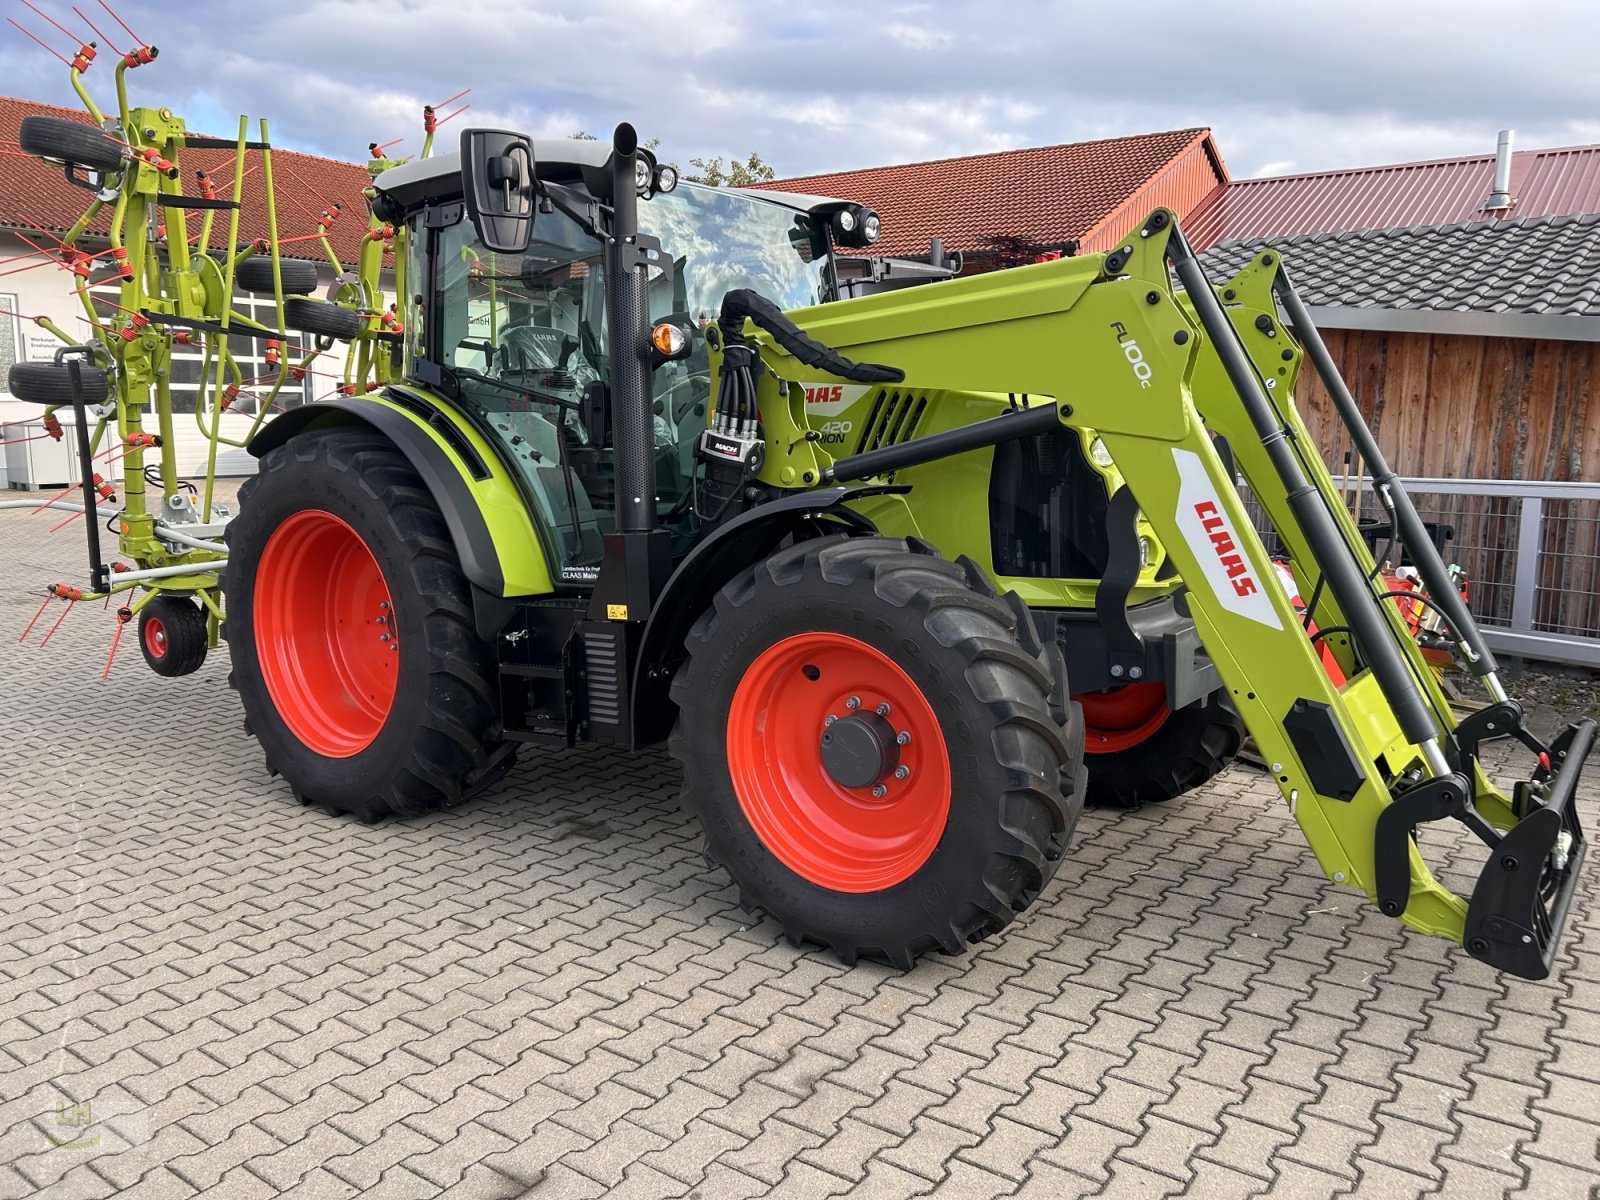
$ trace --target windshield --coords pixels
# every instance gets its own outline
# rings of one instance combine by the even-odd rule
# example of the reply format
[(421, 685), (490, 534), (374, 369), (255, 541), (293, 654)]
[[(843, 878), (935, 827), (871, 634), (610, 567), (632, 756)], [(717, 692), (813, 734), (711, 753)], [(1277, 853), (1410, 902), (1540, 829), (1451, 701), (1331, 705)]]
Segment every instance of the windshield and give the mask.
[[(497, 254), (482, 247), (467, 219), (430, 229), (420, 216), (413, 226), (417, 279), (434, 284), (427, 310), (431, 325), (412, 348), (454, 372), (462, 401), (500, 441), (506, 458), (520, 470), (560, 551), (559, 575), (567, 582), (587, 582), (595, 577), (603, 535), (614, 528), (614, 470), (603, 388), (609, 377), (603, 253), (600, 244), (560, 209), (539, 213), (531, 242), (522, 255)], [(717, 317), (724, 294), (739, 287), (753, 289), (786, 309), (820, 303), (825, 291), (826, 235), (809, 216), (740, 193), (688, 185), (639, 204), (641, 231), (658, 237), (675, 267), (670, 275), (654, 272), (648, 288), (650, 320), (677, 318), (696, 328)], [(652, 374), (658, 508), (665, 524), (688, 540), (692, 535), (693, 442), (703, 428), (711, 391), (704, 341), (696, 337), (688, 358), (661, 365)]]

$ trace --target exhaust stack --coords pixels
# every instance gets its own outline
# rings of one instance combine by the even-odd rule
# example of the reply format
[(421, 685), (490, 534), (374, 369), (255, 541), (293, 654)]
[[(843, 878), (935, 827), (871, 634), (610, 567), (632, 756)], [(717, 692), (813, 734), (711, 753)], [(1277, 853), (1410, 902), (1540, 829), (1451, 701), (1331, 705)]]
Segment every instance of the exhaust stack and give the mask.
[(1493, 190), (1483, 204), (1483, 208), (1492, 212), (1503, 212), (1512, 208), (1516, 200), (1509, 192), (1514, 136), (1514, 129), (1500, 130), (1498, 135)]

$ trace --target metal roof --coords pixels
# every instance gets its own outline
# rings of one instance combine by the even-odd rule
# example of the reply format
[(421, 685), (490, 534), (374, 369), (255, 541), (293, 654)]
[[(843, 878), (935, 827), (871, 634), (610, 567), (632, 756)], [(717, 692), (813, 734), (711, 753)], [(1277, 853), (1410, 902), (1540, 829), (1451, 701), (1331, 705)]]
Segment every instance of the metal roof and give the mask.
[[(1193, 244), (1200, 248), (1236, 239), (1445, 224), (1495, 218), (1481, 207), (1492, 189), (1495, 160), (1490, 154), (1235, 181), (1200, 205), (1183, 225)], [(1513, 153), (1510, 192), (1517, 200), (1509, 215), (1520, 218), (1561, 216), (1600, 212), (1600, 144), (1521, 151)]]

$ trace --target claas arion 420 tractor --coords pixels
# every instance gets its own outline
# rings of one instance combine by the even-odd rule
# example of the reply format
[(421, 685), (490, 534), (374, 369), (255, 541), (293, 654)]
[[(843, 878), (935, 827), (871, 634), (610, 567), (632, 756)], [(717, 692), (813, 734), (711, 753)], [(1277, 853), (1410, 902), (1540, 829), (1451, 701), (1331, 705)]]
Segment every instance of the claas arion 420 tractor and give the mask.
[[(1083, 800), (1084, 692), (1132, 747), (1181, 709), (1239, 714), (1326, 872), (1416, 929), (1461, 941), (1473, 957), (1529, 978), (1547, 974), (1585, 851), (1572, 800), (1595, 724), (1581, 720), (1546, 744), (1530, 733), (1402, 488), (1381, 456), (1275, 254), (1261, 253), (1220, 290), (1207, 281), (1170, 211), (1157, 210), (1115, 251), (812, 306), (834, 235), (873, 224), (865, 210), (773, 203), (699, 188), (657, 195), (662, 173), (624, 125), (611, 145), (541, 154), (521, 135), (468, 130), (459, 155), (404, 165), (376, 179), (376, 217), (408, 230), (404, 383), (281, 416), (252, 445), (261, 465), (227, 531), (226, 612), (235, 683), (270, 763), (304, 800), (367, 817), (450, 804), (496, 777), (518, 740), (594, 741), (635, 748), (668, 737), (712, 857), (795, 939), (904, 964), (925, 950), (954, 951), (1002, 927), (1037, 896), (1064, 856)], [(1305, 357), (1329, 387), (1429, 592), (1492, 701), (1458, 722), (1420, 658), (1290, 399)], [(1437, 883), (1418, 850), (1420, 824), (1461, 821), (1489, 848), (1470, 898)], [(1530, 775), (1507, 797), (1484, 775), (1479, 746), (1510, 735), (1530, 749)], [(1309, 610), (1299, 616), (1240, 500), (1240, 476), (1272, 524)], [(1189, 754), (1227, 753), (1233, 717), (1204, 715)], [(1338, 686), (1318, 656), (1326, 647), (1341, 668)]]

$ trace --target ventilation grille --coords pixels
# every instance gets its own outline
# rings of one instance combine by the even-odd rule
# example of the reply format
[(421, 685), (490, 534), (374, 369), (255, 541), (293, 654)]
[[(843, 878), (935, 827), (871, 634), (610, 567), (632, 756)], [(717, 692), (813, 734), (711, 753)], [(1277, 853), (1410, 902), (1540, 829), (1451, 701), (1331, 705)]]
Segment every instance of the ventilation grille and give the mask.
[(583, 635), (584, 639), (588, 690), (589, 715), (592, 721), (613, 726), (621, 724), (620, 640), (615, 634), (588, 632)]
[[(876, 397), (864, 426), (856, 453), (863, 453), (907, 441), (914, 437), (928, 402), (925, 394), (913, 392), (881, 391)], [(893, 482), (894, 472), (887, 476), (888, 481)]]

